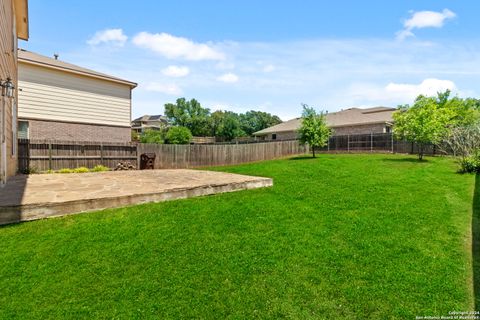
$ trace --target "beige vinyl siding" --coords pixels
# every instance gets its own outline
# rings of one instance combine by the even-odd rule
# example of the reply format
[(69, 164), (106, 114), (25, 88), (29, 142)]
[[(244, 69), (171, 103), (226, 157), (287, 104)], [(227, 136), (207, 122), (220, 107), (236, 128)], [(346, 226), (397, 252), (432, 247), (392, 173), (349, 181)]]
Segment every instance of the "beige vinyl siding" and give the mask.
[(49, 120), (118, 126), (130, 126), (130, 105), (131, 90), (129, 86), (63, 71), (30, 64), (20, 61), (19, 66), (19, 111), (19, 118)]
[[(15, 35), (14, 12), (14, 8), (12, 0), (0, 0), (0, 69), (0, 79), (3, 81), (10, 77), (16, 86), (17, 83), (16, 45), (17, 40)], [(4, 150), (0, 150), (0, 156), (7, 159), (6, 168), (6, 177), (16, 174), (16, 167), (17, 163), (15, 154), (12, 154), (13, 149), (13, 145), (17, 141), (13, 141), (12, 122), (12, 100), (0, 95), (0, 108), (5, 107), (5, 130), (4, 128), (6, 143), (6, 154), (1, 154)]]

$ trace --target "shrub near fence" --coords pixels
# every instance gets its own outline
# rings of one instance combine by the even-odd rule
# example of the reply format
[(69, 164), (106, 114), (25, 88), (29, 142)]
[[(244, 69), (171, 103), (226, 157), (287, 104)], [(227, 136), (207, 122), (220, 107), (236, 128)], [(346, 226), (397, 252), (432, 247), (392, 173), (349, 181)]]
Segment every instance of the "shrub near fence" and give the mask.
[(42, 140), (33, 140), (19, 139), (18, 144), (18, 171), (22, 172), (56, 170), (67, 168), (71, 169), (81, 167), (93, 168), (97, 165), (102, 165), (113, 169), (119, 161), (127, 161), (137, 166), (137, 149), (136, 144), (128, 143), (111, 143), (89, 142), (56, 141)]

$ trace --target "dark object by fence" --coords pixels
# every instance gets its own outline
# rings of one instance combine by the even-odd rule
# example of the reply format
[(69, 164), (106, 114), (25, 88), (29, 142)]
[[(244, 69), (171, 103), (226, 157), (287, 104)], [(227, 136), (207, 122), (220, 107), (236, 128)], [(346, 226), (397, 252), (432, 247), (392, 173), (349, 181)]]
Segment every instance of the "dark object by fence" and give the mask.
[(141, 170), (150, 169), (154, 169), (156, 154), (154, 153), (145, 153), (140, 155), (140, 168)]

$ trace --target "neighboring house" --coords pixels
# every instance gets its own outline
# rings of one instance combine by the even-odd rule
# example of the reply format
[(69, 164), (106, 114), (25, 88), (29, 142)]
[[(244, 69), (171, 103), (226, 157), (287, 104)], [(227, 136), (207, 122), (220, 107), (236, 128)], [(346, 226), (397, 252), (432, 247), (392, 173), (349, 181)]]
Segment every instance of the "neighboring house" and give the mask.
[(18, 54), (19, 68), (19, 135), (23, 138), (74, 141), (131, 142), (131, 92), (138, 84), (58, 60), (58, 56), (51, 58), (24, 50), (19, 50)]
[(17, 102), (18, 74), (17, 53), (18, 39), (28, 40), (29, 35), (28, 24), (28, 0), (0, 0), (0, 90), (1, 88), (0, 102), (0, 186), (6, 182), (8, 177), (12, 176), (16, 173), (17, 163)]
[(161, 115), (145, 115), (143, 116), (138, 118), (132, 121), (131, 125), (132, 129), (132, 131), (134, 131), (140, 134), (149, 129), (154, 130), (160, 130), (165, 128), (168, 127), (168, 122), (166, 117)]
[[(392, 115), (396, 109), (387, 107), (375, 107), (366, 109), (355, 108), (351, 108), (337, 112), (330, 113), (326, 114), (326, 121), (328, 126), (333, 129), (333, 135), (352, 135), (357, 134), (386, 133), (391, 132), (392, 122), (393, 122)], [(262, 140), (286, 140), (298, 138), (298, 130), (301, 125), (301, 118), (296, 118), (254, 133), (254, 136)]]

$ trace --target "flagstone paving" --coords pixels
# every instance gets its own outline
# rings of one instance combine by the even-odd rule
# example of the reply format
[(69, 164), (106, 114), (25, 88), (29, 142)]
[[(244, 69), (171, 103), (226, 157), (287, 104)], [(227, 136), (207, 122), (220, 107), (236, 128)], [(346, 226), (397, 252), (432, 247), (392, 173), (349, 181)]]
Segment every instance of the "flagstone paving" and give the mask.
[(109, 208), (119, 207), (149, 202), (157, 202), (177, 199), (272, 186), (273, 179), (218, 172), (182, 169), (173, 170), (116, 171), (93, 173), (20, 175), (10, 179), (5, 187), (0, 189), (0, 224), (4, 224)]

